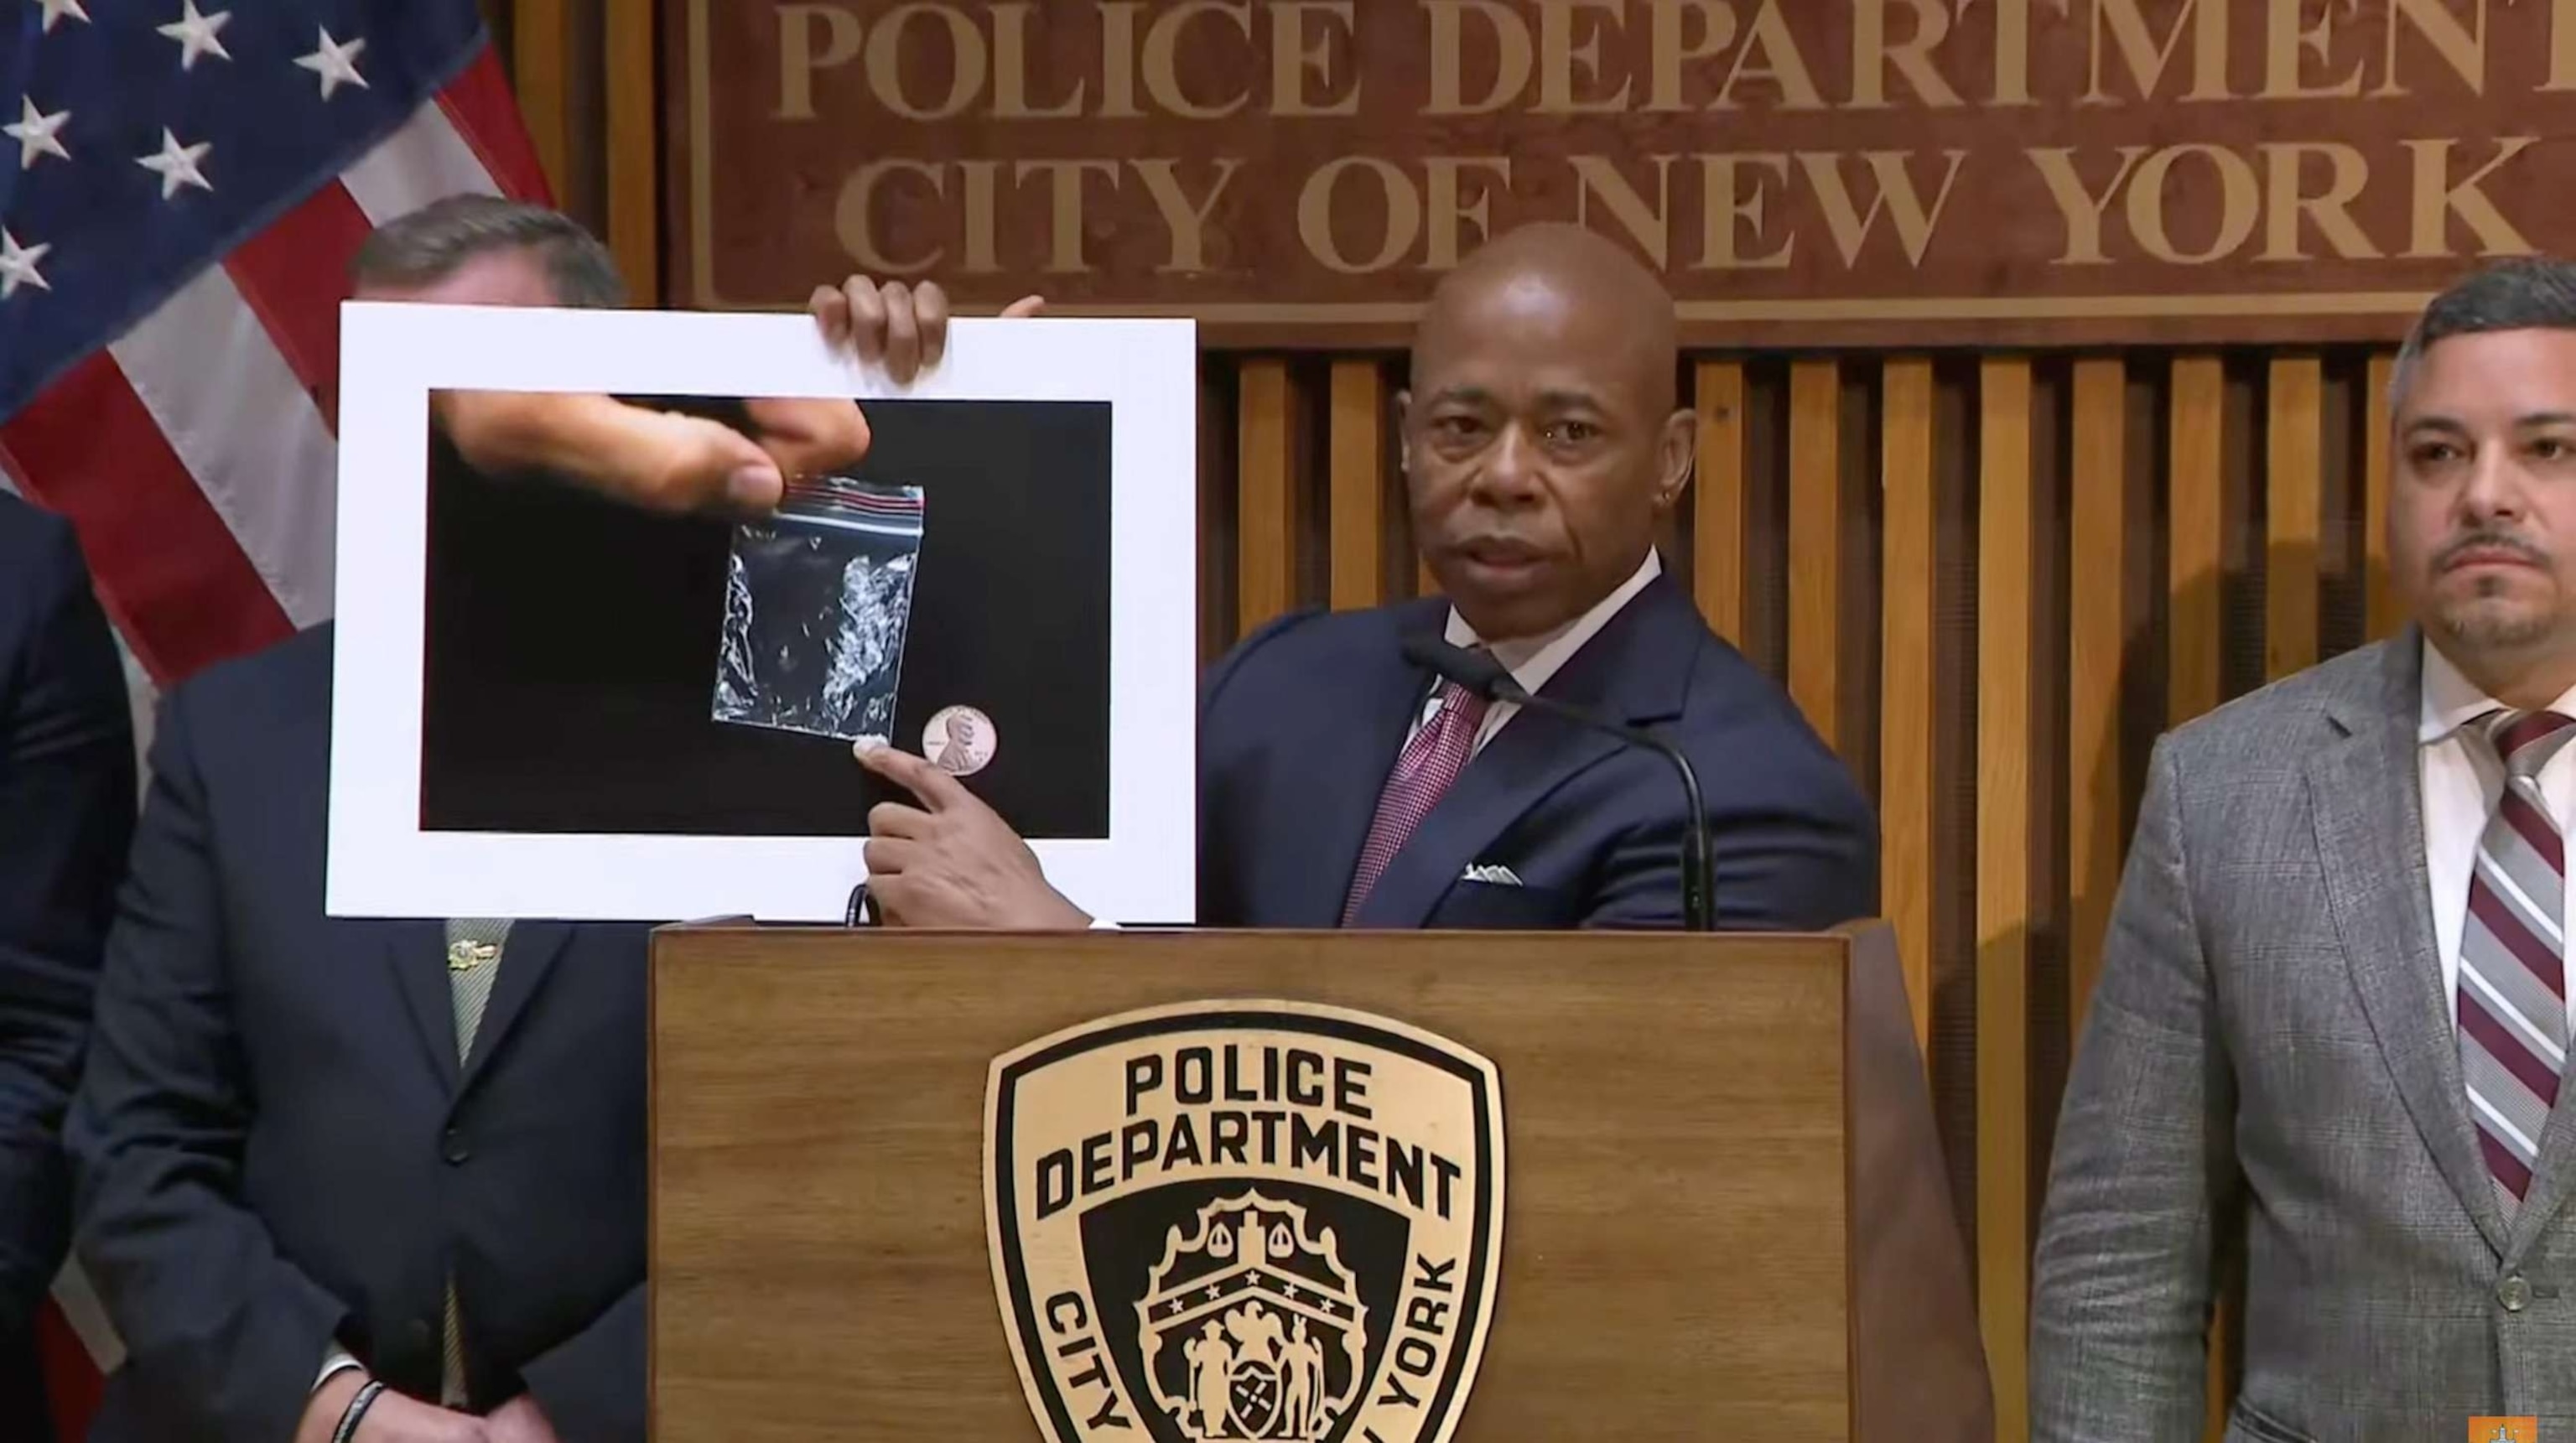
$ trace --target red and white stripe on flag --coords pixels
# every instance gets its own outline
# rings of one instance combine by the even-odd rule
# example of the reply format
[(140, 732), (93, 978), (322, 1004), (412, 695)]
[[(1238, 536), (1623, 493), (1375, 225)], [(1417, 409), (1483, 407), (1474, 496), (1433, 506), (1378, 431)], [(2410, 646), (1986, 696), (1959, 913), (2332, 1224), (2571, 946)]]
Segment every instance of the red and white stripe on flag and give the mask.
[[(549, 190), (500, 65), (487, 45), (460, 74), (354, 165), (210, 266), (104, 348), (73, 367), (0, 428), (0, 471), (26, 497), (69, 518), (79, 532), (99, 592), (142, 683), (137, 711), (149, 717), (149, 688), (169, 686), (207, 665), (257, 649), (329, 617), (334, 588), (335, 440), (319, 397), (336, 371), (338, 313), (348, 261), (371, 228), (439, 197), (469, 190), (546, 202)], [(104, 1376), (122, 1356), (108, 1319), (75, 1267), (66, 1270), (40, 1328), (61, 1441), (84, 1436)]]

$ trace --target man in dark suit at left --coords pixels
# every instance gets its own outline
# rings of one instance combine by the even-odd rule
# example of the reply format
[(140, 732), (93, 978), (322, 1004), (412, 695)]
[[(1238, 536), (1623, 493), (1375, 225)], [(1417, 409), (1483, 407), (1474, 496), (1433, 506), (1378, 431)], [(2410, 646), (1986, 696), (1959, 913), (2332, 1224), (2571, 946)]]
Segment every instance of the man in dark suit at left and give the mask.
[(133, 826), (137, 798), (131, 715), (121, 662), (71, 525), (0, 490), (0, 1438), (43, 1438), (52, 1426), (33, 1332), (37, 1314), (64, 1256), (68, 1234), (68, 1178), (58, 1132), (87, 1035), (98, 969)]
[[(152, 750), (152, 778), (98, 993), (94, 1044), (64, 1132), (77, 1177), (78, 1254), (127, 1347), (89, 1436), (100, 1443), (640, 1443), (645, 1435), (645, 926), (536, 920), (332, 918), (323, 908), (335, 634), (327, 624), (188, 679), (166, 697)], [(546, 473), (638, 506), (758, 510), (796, 470), (797, 447), (770, 453), (694, 421), (595, 397), (441, 417), (451, 440), (483, 466)], [(494, 305), (616, 305), (624, 293), (607, 250), (564, 216), (495, 198), (443, 201), (379, 229), (355, 263), (359, 299)], [(937, 352), (945, 320), (911, 293), (856, 284), (817, 294), (814, 311), (825, 336), (902, 379)], [(761, 496), (744, 495), (741, 472), (766, 468)]]

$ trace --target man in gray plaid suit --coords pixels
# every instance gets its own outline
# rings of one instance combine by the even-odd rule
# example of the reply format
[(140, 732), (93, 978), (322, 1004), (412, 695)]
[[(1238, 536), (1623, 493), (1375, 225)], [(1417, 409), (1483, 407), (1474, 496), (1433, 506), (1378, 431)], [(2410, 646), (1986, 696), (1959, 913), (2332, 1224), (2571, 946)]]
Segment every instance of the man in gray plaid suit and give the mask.
[(2556, 1108), (2570, 1035), (2563, 838), (2576, 798), (2576, 357), (2576, 266), (2518, 261), (2467, 278), (2428, 308), (2396, 366), (2388, 534), (2390, 569), (2416, 614), (2407, 631), (2266, 687), (2159, 741), (2090, 1013), (2065, 1098), (2035, 1267), (2031, 1435), (2048, 1443), (2182, 1443), (2202, 1436), (2207, 1324), (2223, 1259), (2244, 1268), (2243, 1381), (2225, 1433), (2230, 1443), (2375, 1443), (2461, 1437), (2470, 1415), (2538, 1415), (2543, 1439), (2576, 1435), (2576, 1125)]

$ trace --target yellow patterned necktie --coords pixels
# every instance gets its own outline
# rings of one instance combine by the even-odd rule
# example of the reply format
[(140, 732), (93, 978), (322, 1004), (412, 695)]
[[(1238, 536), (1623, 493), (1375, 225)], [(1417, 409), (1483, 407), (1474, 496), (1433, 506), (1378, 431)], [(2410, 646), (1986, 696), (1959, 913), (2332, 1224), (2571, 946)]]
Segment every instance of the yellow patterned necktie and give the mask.
[[(506, 920), (468, 919), (447, 922), (447, 961), (459, 1067), (468, 1059), (491, 993), (509, 926)], [(447, 1284), (444, 1317), (442, 1403), (449, 1408), (463, 1407), (467, 1399), (460, 1313), (452, 1273)]]

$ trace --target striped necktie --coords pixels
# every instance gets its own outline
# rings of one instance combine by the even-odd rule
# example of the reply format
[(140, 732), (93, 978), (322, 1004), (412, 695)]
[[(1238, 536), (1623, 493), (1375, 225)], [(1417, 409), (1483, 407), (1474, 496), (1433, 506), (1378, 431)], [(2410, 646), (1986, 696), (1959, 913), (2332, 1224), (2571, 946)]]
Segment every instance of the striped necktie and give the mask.
[(2455, 1007), (2468, 1102), (2485, 1161), (2506, 1219), (2511, 1222), (2530, 1186), (2540, 1140), (2566, 1067), (2569, 1024), (2563, 963), (2564, 863), (2562, 835), (2545, 801), (2537, 775), (2561, 746), (2576, 734), (2576, 719), (2554, 713), (2497, 710), (2472, 723), (2472, 735), (2484, 738), (2504, 765), (2503, 793), (2481, 836), (2468, 891)]

